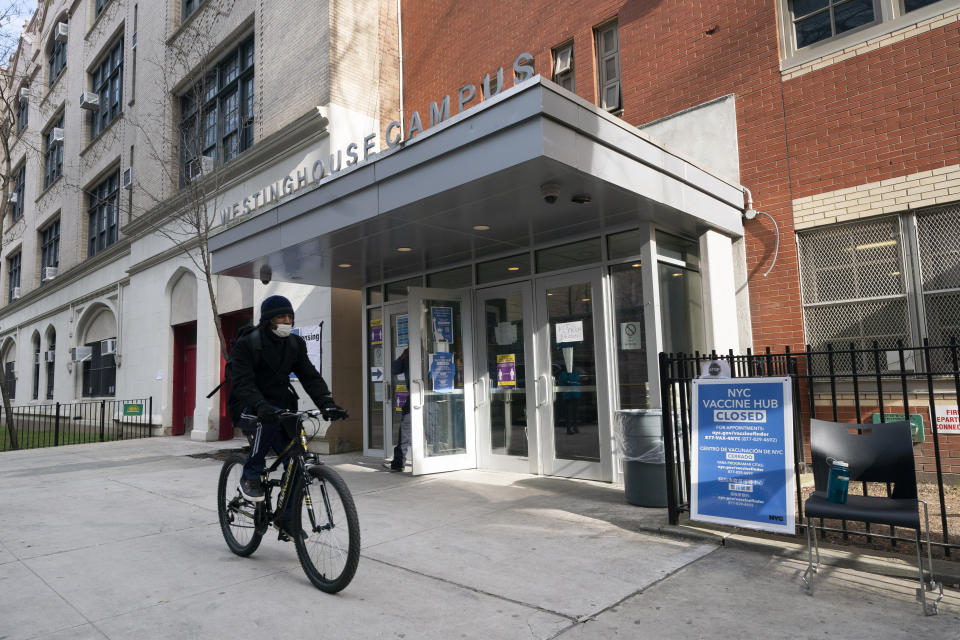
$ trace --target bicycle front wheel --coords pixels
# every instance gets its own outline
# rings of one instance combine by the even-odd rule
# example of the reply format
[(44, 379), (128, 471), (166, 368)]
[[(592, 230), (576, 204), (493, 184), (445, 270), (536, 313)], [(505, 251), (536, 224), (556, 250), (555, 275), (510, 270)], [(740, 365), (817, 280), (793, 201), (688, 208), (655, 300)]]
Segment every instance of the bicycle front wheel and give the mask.
[(294, 521), (299, 522), (305, 535), (296, 537), (295, 541), (299, 559), (308, 577), (317, 588), (329, 593), (339, 592), (349, 584), (356, 571), (360, 554), (360, 536), (358, 516), (352, 496), (344, 480), (332, 469), (323, 465), (315, 465), (305, 470), (313, 480), (308, 486), (300, 487), (296, 501)]
[(224, 538), (231, 551), (240, 556), (249, 556), (259, 547), (262, 537), (262, 532), (258, 532), (256, 521), (256, 510), (263, 507), (249, 502), (242, 497), (239, 490), (239, 483), (247, 456), (240, 454), (232, 454), (225, 461), (220, 473), (217, 502), (219, 520)]

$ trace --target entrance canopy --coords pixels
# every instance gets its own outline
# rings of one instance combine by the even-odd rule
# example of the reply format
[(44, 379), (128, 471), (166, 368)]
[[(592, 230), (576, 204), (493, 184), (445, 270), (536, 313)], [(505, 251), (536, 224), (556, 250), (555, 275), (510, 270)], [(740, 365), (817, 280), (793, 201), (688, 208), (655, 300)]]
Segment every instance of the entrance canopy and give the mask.
[[(406, 274), (450, 266), (648, 222), (694, 237), (712, 228), (734, 238), (742, 235), (743, 191), (672, 153), (623, 121), (537, 76), (417, 135), (401, 145), (320, 181), (318, 185), (217, 233), (209, 241), (215, 273), (256, 279), (263, 265), (270, 265), (273, 280), (351, 288)], [(546, 202), (555, 193), (556, 202)]]

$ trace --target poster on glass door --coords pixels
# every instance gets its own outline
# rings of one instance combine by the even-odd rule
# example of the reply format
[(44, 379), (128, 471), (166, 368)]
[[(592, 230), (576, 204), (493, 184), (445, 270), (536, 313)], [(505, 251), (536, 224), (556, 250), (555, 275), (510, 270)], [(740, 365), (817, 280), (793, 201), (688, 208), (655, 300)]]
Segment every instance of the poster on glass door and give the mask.
[(433, 391), (439, 393), (451, 393), (454, 389), (454, 354), (449, 352), (433, 353), (430, 356), (429, 372), (432, 383)]
[(433, 337), (435, 341), (443, 341), (449, 344), (453, 344), (454, 340), (453, 331), (453, 307), (433, 307), (431, 310), (431, 317), (433, 332)]

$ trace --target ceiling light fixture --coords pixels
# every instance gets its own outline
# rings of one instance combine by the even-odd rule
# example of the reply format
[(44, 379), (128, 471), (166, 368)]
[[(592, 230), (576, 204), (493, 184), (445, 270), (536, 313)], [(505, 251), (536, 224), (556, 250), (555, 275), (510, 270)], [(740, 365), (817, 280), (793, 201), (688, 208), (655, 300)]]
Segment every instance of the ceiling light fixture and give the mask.
[(337, 265), (340, 268), (348, 268), (352, 266), (350, 263), (341, 263)]
[(510, 266), (509, 268), (508, 266), (508, 271), (518, 271), (520, 268), (517, 266)]
[(584, 302), (589, 302), (592, 300), (589, 298), (582, 298), (581, 301)]
[(486, 231), (490, 229), (491, 228), (487, 225), (476, 225), (472, 227), (472, 229), (478, 231)]
[(398, 247), (397, 250), (399, 252), (410, 252), (412, 249), (409, 247)]
[(633, 263), (632, 265), (631, 263), (631, 267), (636, 268), (640, 268), (642, 265), (639, 263)]

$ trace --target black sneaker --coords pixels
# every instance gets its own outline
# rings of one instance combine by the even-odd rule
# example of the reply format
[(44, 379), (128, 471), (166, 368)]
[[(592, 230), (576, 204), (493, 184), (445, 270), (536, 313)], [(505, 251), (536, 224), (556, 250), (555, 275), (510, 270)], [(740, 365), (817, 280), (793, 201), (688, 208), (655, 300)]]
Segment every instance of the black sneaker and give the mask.
[(278, 536), (278, 540), (283, 541), (292, 541), (296, 534), (293, 529), (295, 528), (299, 531), (300, 538), (305, 541), (308, 537), (301, 527), (295, 526), (290, 520), (280, 520), (273, 522), (279, 531)]
[(259, 481), (242, 478), (239, 484), (239, 489), (242, 496), (247, 500), (251, 502), (260, 502), (264, 500), (264, 492)]
[(394, 460), (389, 462), (385, 461), (383, 464), (384, 468), (390, 469), (391, 471), (400, 472), (404, 471), (404, 463), (405, 462), (401, 461)]

